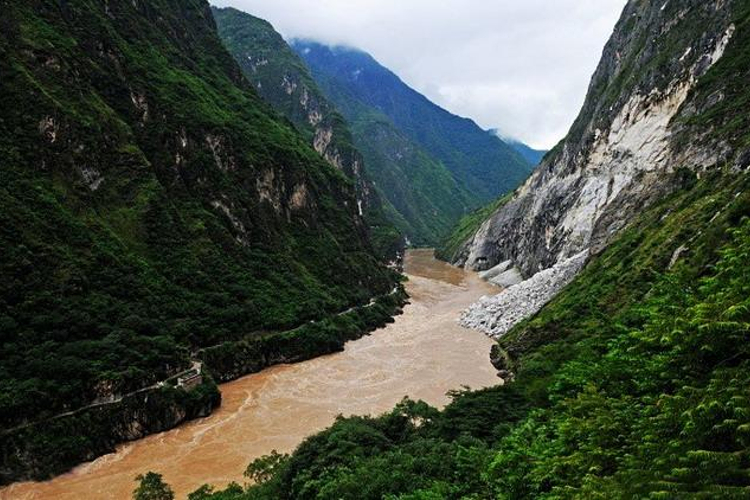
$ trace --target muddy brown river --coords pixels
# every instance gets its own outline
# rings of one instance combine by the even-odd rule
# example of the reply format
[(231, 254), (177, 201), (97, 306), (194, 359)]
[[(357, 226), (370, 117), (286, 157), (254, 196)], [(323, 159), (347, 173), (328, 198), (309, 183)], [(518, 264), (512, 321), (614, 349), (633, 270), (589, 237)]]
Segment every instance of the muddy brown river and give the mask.
[(0, 500), (38, 499), (63, 500), (98, 499), (128, 500), (135, 485), (134, 476), (150, 471), (161, 472), (180, 500), (206, 482), (221, 487), (233, 481), (243, 483), (243, 470), (251, 460), (274, 450), (291, 452), (305, 437), (330, 425), (337, 415), (379, 414), (390, 409), (406, 395), (441, 407), (448, 402), (446, 392), (464, 385), (479, 388), (500, 383), (488, 357), (492, 341), (481, 333), (461, 328), (456, 322), (460, 311), (481, 296), (496, 292), (474, 274), (457, 269), (434, 259), (430, 250), (414, 250), (407, 253), (405, 269), (410, 278), (407, 287), (412, 302), (395, 322), (362, 339), (348, 343), (343, 352), (292, 365), (280, 365), (221, 386), (222, 406), (209, 417), (188, 423), (172, 430), (119, 446), (117, 452), (82, 465), (50, 481), (18, 483), (0, 490)]

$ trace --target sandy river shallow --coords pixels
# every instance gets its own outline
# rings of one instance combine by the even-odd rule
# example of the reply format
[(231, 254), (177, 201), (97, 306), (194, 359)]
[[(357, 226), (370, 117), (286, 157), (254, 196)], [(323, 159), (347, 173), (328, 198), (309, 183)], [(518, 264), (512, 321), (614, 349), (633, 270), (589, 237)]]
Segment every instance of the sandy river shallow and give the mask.
[(483, 295), (494, 293), (493, 289), (474, 274), (454, 268), (434, 259), (431, 251), (415, 250), (407, 253), (405, 270), (410, 279), (406, 286), (412, 300), (395, 322), (362, 339), (348, 343), (343, 352), (292, 365), (280, 365), (221, 386), (222, 406), (209, 417), (188, 423), (172, 430), (119, 446), (117, 452), (82, 465), (50, 481), (18, 483), (0, 490), (0, 500), (33, 499), (77, 500), (84, 499), (129, 499), (135, 485), (134, 476), (150, 470), (161, 473), (181, 500), (205, 482), (221, 487), (232, 481), (243, 482), (242, 472), (250, 461), (275, 449), (282, 453), (292, 451), (305, 437), (330, 425), (338, 414), (378, 414), (388, 410), (406, 395), (441, 407), (448, 402), (445, 392), (466, 385), (477, 389), (500, 383), (488, 359), (492, 341), (479, 332), (461, 328), (456, 322), (460, 311)]

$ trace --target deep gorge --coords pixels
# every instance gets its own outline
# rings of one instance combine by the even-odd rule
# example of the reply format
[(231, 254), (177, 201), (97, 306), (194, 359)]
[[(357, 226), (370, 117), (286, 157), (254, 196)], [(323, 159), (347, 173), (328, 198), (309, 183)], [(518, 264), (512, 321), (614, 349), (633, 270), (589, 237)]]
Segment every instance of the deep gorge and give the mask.
[[(624, 9), (594, 71), (581, 110), (563, 140), (544, 154), (437, 105), (370, 54), (358, 48), (305, 39), (286, 39), (268, 22), (235, 9), (213, 7), (205, 0), (33, 1), (4, 3), (0, 40), (0, 498), (108, 498), (217, 500), (340, 499), (374, 500), (624, 498), (746, 498), (750, 496), (750, 120), (750, 0), (623, 0)], [(474, 20), (440, 35), (474, 31)], [(557, 74), (546, 76), (547, 90), (555, 90)]]

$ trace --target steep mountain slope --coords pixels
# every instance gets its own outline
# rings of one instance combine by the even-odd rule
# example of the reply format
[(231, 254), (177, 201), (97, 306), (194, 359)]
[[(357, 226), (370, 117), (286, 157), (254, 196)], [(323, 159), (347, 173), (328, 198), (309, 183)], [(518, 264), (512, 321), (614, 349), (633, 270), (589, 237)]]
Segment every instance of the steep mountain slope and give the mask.
[[(324, 498), (397, 499), (469, 498), (536, 499), (598, 498), (741, 499), (750, 497), (750, 258), (750, 119), (746, 112), (750, 96), (750, 0), (716, 2), (630, 0), (605, 51), (588, 101), (569, 137), (551, 156), (574, 163), (551, 163), (529, 183), (544, 188), (538, 176), (577, 175), (583, 179), (557, 188), (556, 195), (563, 200), (569, 190), (578, 201), (581, 186), (607, 168), (647, 168), (643, 154), (655, 168), (635, 177), (651, 194), (626, 186), (642, 208), (619, 204), (627, 217), (625, 227), (609, 236), (574, 281), (534, 317), (503, 334), (491, 357), (508, 383), (490, 390), (461, 392), (443, 412), (407, 400), (380, 418), (340, 418), (329, 430), (308, 439), (290, 456), (254, 462), (248, 469), (261, 483), (244, 492), (239, 488), (195, 499)], [(635, 128), (654, 124), (647, 118), (665, 107), (651, 85), (674, 90), (687, 82), (690, 89), (671, 122), (662, 115), (662, 127)], [(628, 136), (628, 151), (618, 150), (617, 161), (592, 163), (591, 150), (601, 136), (611, 136), (613, 148)], [(621, 107), (646, 92), (653, 100), (636, 124), (620, 127)], [(616, 127), (574, 144), (596, 116), (595, 125), (615, 122)], [(529, 195), (525, 187), (497, 213), (509, 215), (509, 205)], [(544, 246), (538, 253), (517, 251), (530, 260), (552, 250)], [(553, 194), (541, 190), (535, 202), (543, 206)], [(571, 209), (573, 204), (554, 207), (550, 219)], [(693, 52), (697, 65), (685, 62)], [(667, 156), (649, 156), (657, 148)], [(630, 59), (629, 69), (615, 69)]]
[[(516, 151), (496, 137), (479, 128), (473, 121), (453, 115), (433, 103), (409, 87), (390, 71), (382, 66), (369, 55), (357, 50), (341, 47), (328, 47), (314, 42), (296, 41), (293, 46), (311, 68), (315, 77), (329, 96), (339, 89), (363, 104), (387, 116), (398, 129), (437, 160), (444, 164), (453, 175), (469, 192), (479, 206), (514, 188), (527, 177), (531, 167)], [(344, 114), (349, 118), (349, 110), (334, 99)]]
[(630, 2), (612, 38), (605, 48), (603, 58), (593, 77), (582, 112), (565, 140), (555, 148), (515, 196), (485, 223), (455, 258), (456, 263), (475, 269), (487, 269), (510, 259), (526, 278), (584, 250), (599, 251), (636, 213), (674, 188), (681, 168), (702, 172), (740, 159), (723, 136), (709, 134), (718, 127), (697, 132), (688, 125), (698, 115), (707, 115), (707, 108), (723, 101), (720, 87), (710, 95), (698, 82), (722, 56), (735, 31), (725, 2), (668, 2), (656, 8), (649, 2)]
[[(384, 202), (382, 208), (386, 216), (413, 245), (431, 245), (440, 240), (472, 203), (470, 194), (453, 177), (447, 169), (395, 127), (387, 117), (349, 95), (337, 91), (335, 102), (343, 105), (351, 122), (346, 122), (313, 80), (305, 64), (268, 23), (232, 9), (217, 10), (221, 35), (250, 80), (254, 82), (262, 96), (307, 135), (320, 150), (347, 169), (347, 165), (374, 180), (374, 188)], [(371, 184), (362, 182), (363, 190), (368, 191)], [(371, 192), (369, 199), (374, 200), (378, 197)], [(363, 153), (364, 164), (357, 149)]]
[(545, 150), (537, 150), (532, 148), (527, 145), (520, 142), (512, 141), (506, 141), (509, 145), (515, 149), (528, 163), (535, 166), (539, 164), (548, 151)]
[(463, 216), (446, 237), (442, 239), (439, 245), (435, 247), (435, 257), (449, 262), (466, 243), (489, 218), (500, 208), (512, 198), (513, 193), (510, 193), (498, 199)]
[(315, 78), (327, 95), (348, 120), (356, 146), (364, 155), (368, 170), (383, 198), (389, 202), (388, 216), (414, 245), (433, 245), (442, 238), (466, 211), (477, 204), (475, 197), (451, 173), (445, 166), (395, 125), (390, 118), (364, 101), (347, 87), (321, 73), (315, 73)]
[(344, 119), (327, 100), (317, 86), (304, 63), (294, 52), (268, 22), (232, 8), (211, 8), (222, 40), (258, 93), (280, 113), (291, 121), (321, 155), (355, 181), (359, 205), (368, 224), (376, 247), (383, 254), (391, 258), (401, 250), (401, 237), (392, 225), (386, 220), (380, 196), (368, 176), (362, 156), (353, 145), (353, 140)]
[(463, 185), (455, 179), (442, 163), (438, 162), (421, 147), (396, 128), (389, 119), (375, 110), (349, 99), (347, 109), (354, 110), (348, 115), (357, 146), (364, 155), (377, 187), (393, 208), (391, 219), (408, 237), (411, 243), (418, 246), (434, 245), (448, 233), (458, 219), (474, 204), (473, 197)]
[(400, 131), (383, 115), (351, 98), (337, 103), (346, 102), (347, 118), (351, 118), (351, 127), (320, 89), (305, 64), (268, 22), (230, 8), (222, 9), (214, 9), (222, 39), (262, 97), (306, 135), (315, 148), (333, 164), (358, 180), (358, 190), (364, 202), (365, 219), (371, 224), (378, 247), (394, 248), (398, 241), (383, 216), (415, 245), (434, 244), (445, 234), (471, 203), (471, 195), (457, 183), (446, 169)]
[[(108, 2), (70, 0), (63, 2), (30, 1), (5, 4), (0, 33), (0, 149), (3, 159), (0, 188), (0, 419), (5, 430), (0, 437), (0, 480), (43, 475), (110, 449), (117, 440), (131, 439), (207, 412), (219, 401), (209, 373), (224, 379), (223, 367), (207, 363), (203, 385), (190, 392), (160, 382), (199, 361), (203, 349), (244, 340), (243, 366), (257, 370), (267, 363), (297, 359), (342, 347), (344, 335), (330, 325), (318, 331), (307, 323), (370, 301), (373, 296), (390, 294), (397, 278), (379, 262), (368, 241), (351, 182), (322, 159), (288, 123), (282, 122), (252, 89), (219, 38), (206, 0)], [(105, 405), (50, 421), (44, 419), (94, 402)], [(308, 324), (275, 340), (274, 333)], [(147, 391), (124, 396), (147, 386)]]

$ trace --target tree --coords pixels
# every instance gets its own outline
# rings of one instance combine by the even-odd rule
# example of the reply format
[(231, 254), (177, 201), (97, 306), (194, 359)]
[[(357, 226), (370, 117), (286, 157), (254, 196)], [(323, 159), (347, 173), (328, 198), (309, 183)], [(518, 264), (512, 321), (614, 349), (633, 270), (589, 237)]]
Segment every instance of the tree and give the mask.
[(277, 471), (285, 464), (289, 457), (287, 454), (279, 454), (275, 449), (269, 454), (256, 459), (248, 465), (244, 473), (245, 477), (249, 478), (257, 484), (262, 484), (272, 479)]
[(168, 484), (164, 483), (161, 474), (149, 472), (144, 475), (140, 474), (134, 480), (139, 481), (139, 485), (133, 492), (133, 500), (174, 500), (174, 493)]

